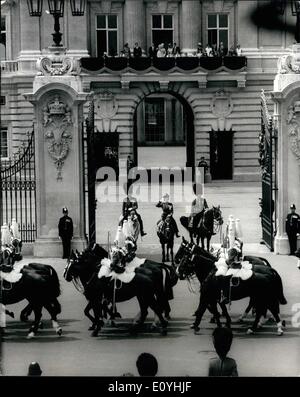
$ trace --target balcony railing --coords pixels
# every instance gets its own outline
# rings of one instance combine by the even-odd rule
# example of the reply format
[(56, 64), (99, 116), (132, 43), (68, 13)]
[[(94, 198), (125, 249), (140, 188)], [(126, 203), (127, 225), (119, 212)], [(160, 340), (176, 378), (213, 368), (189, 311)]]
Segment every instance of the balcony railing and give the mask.
[(229, 56), (227, 57), (199, 57), (150, 58), (146, 57), (136, 58), (114, 57), (88, 58), (81, 58), (81, 64), (82, 68), (88, 71), (101, 72), (101, 70), (106, 69), (115, 72), (125, 71), (127, 69), (131, 69), (138, 72), (146, 71), (151, 68), (164, 72), (174, 69), (178, 69), (184, 72), (192, 72), (200, 69), (199, 68), (209, 71), (215, 71), (218, 69), (223, 69), (233, 71), (240, 71), (245, 69), (247, 65), (247, 57)]
[(16, 61), (1, 61), (1, 72), (4, 73), (13, 73), (18, 71), (18, 62)]

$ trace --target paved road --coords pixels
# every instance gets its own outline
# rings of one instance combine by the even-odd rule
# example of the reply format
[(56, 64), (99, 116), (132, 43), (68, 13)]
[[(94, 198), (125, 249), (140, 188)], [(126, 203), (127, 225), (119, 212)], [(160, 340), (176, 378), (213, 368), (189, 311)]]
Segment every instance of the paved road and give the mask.
[[(206, 375), (209, 358), (215, 356), (211, 340), (213, 325), (209, 324), (209, 315), (205, 315), (200, 335), (194, 335), (189, 326), (192, 321), (192, 313), (196, 307), (199, 295), (190, 293), (184, 280), (178, 283), (174, 292), (175, 298), (172, 302), (172, 316), (167, 337), (147, 330), (136, 337), (129, 336), (126, 328), (138, 310), (137, 303), (134, 299), (130, 302), (119, 304), (118, 308), (123, 317), (117, 329), (106, 326), (97, 338), (92, 338), (88, 330), (89, 322), (84, 318), (83, 311), (85, 300), (74, 288), (61, 277), (65, 262), (61, 259), (39, 259), (44, 263), (51, 263), (57, 269), (61, 280), (62, 294), (60, 298), (63, 313), (59, 316), (63, 331), (63, 336), (59, 338), (50, 327), (49, 319), (45, 321), (45, 327), (34, 340), (26, 340), (28, 326), (8, 318), (4, 344), (3, 369), (5, 375), (24, 375), (29, 362), (38, 360), (46, 375), (78, 376), (82, 375), (101, 376), (118, 376), (128, 371), (136, 375), (135, 361), (138, 354), (145, 351), (155, 354), (159, 362), (159, 375), (164, 376), (180, 375), (201, 376)], [(288, 305), (282, 307), (282, 317), (287, 323), (286, 333), (281, 337), (277, 337), (274, 325), (268, 325), (256, 335), (250, 336), (244, 334), (248, 324), (241, 325), (235, 321), (247, 303), (246, 299), (232, 304), (231, 313), (233, 320), (234, 342), (230, 355), (237, 360), (240, 376), (296, 376), (300, 374), (300, 355), (299, 346), (300, 328), (293, 328), (291, 323), (292, 305), (299, 301), (300, 272), (296, 267), (296, 258), (266, 254), (265, 256), (280, 273), (283, 279)], [(9, 306), (18, 317), (23, 304)], [(50, 317), (45, 313), (45, 320)]]

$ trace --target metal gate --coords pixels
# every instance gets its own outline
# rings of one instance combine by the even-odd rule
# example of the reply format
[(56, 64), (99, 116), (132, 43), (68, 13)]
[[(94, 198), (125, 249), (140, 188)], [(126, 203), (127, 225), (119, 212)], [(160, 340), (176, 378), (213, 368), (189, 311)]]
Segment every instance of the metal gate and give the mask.
[(111, 167), (115, 170), (117, 179), (118, 177), (118, 158), (119, 136), (118, 132), (103, 132), (95, 131), (94, 110), (94, 103), (92, 100), (89, 105), (89, 109), (88, 116), (86, 120), (86, 136), (84, 139), (84, 153), (85, 155), (84, 162), (86, 170), (85, 175), (86, 179), (84, 184), (85, 188), (84, 197), (85, 195), (85, 203), (87, 203), (87, 210), (88, 224), (86, 232), (88, 241), (91, 245), (96, 242), (96, 215), (97, 201), (95, 193), (95, 189), (97, 170), (101, 167)]
[(259, 145), (260, 157), (259, 161), (262, 175), (262, 185), (261, 212), (262, 240), (272, 252), (274, 247), (274, 233), (275, 227), (273, 218), (275, 207), (275, 192), (276, 186), (275, 182), (273, 165), (275, 164), (275, 153), (274, 149), (275, 141), (273, 125), (273, 118), (268, 111), (267, 102), (264, 91), (262, 89), (261, 98), (261, 132), (259, 136)]
[(23, 143), (18, 152), (13, 155), (10, 159), (1, 161), (1, 195), (0, 200), (2, 204), (0, 223), (3, 225), (3, 223), (11, 224), (13, 218), (15, 218), (19, 226), (22, 241), (30, 243), (35, 241), (36, 237), (36, 185), (35, 162), (35, 152), (34, 131), (27, 133), (28, 138), (27, 143)]

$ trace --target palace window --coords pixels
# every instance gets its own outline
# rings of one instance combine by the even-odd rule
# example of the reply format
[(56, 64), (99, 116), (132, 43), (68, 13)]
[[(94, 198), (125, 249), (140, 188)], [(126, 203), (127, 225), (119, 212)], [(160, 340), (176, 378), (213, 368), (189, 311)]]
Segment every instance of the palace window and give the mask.
[(229, 36), (229, 21), (228, 14), (208, 14), (207, 18), (208, 38), (208, 42), (211, 46), (216, 43), (219, 48), (220, 43), (223, 42), (224, 46), (224, 48), (228, 48)]
[(0, 50), (0, 59), (2, 60), (6, 60), (7, 55), (6, 52), (6, 44), (7, 46), (6, 39), (7, 35), (6, 34), (6, 18), (5, 16), (1, 16), (1, 31)]
[(157, 143), (165, 141), (165, 104), (163, 98), (159, 98), (151, 99), (150, 98), (145, 100), (145, 142)]
[(99, 57), (106, 53), (111, 56), (116, 56), (118, 53), (118, 20), (117, 15), (112, 14), (106, 15), (101, 14), (96, 16), (96, 24), (97, 46), (97, 56)]
[(152, 15), (152, 41), (156, 47), (160, 44), (173, 44), (173, 16), (171, 15)]
[(1, 125), (1, 159), (7, 159), (8, 157), (8, 128), (6, 127), (2, 127)]

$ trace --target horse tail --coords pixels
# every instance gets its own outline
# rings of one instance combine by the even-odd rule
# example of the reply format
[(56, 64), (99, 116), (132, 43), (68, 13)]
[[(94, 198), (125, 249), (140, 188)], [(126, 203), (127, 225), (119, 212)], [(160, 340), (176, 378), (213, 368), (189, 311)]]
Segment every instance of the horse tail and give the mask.
[(278, 298), (279, 303), (282, 305), (288, 304), (287, 303), (287, 301), (284, 295), (283, 291), (283, 287), (282, 280), (280, 276), (275, 269), (273, 269), (273, 273), (275, 277), (276, 285), (276, 290)]
[(51, 265), (50, 268), (50, 282), (51, 294), (53, 294), (56, 299), (61, 294), (60, 285), (59, 279), (57, 273), (53, 267)]
[(61, 312), (61, 306), (57, 299), (55, 298), (53, 302), (52, 301), (52, 305), (57, 314), (60, 314)]

